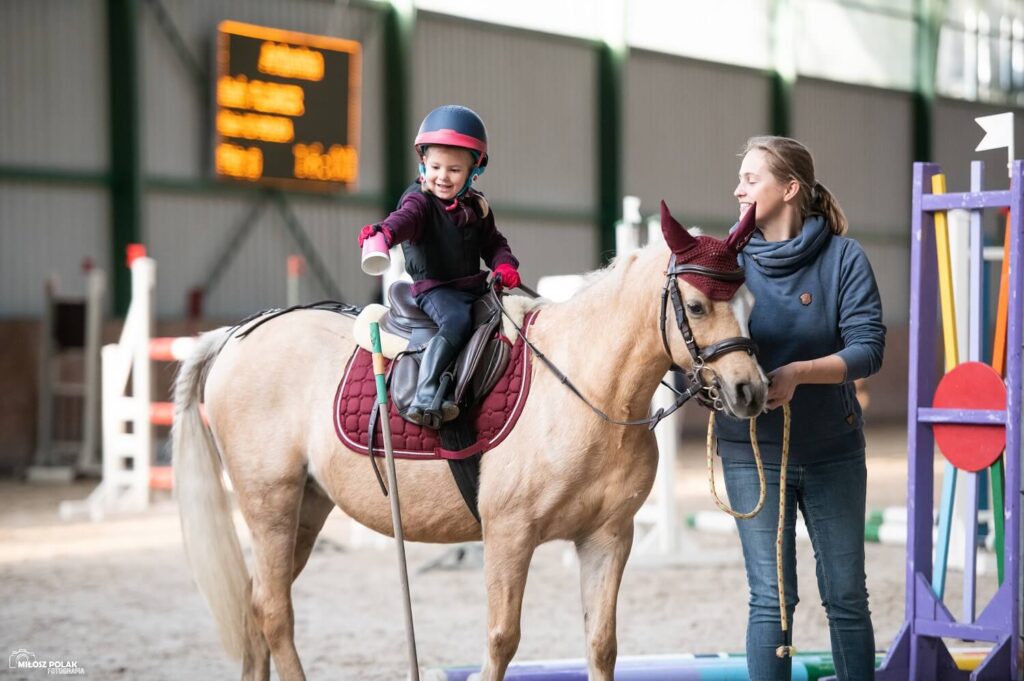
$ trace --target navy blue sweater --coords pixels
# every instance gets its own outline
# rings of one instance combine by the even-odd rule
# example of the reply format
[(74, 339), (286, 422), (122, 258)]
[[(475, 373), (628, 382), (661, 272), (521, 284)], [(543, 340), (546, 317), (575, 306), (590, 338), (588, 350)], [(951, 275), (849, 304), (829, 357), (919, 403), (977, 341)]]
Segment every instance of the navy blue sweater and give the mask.
[[(758, 360), (766, 373), (788, 363), (838, 354), (847, 364), (846, 382), (832, 385), (802, 384), (796, 387), (791, 406), (790, 462), (804, 464), (846, 457), (864, 448), (863, 422), (852, 381), (878, 372), (882, 361), (886, 328), (882, 323), (881, 302), (870, 263), (857, 241), (832, 234), (823, 218), (816, 216), (807, 219), (799, 236), (783, 242), (769, 242), (757, 231), (741, 255), (747, 285), (756, 298), (750, 321), (750, 334), (759, 347)], [(721, 457), (730, 459), (751, 459), (753, 455), (747, 421), (722, 415), (715, 421)], [(779, 462), (781, 457), (783, 410), (779, 407), (757, 418), (757, 434), (764, 461)]]

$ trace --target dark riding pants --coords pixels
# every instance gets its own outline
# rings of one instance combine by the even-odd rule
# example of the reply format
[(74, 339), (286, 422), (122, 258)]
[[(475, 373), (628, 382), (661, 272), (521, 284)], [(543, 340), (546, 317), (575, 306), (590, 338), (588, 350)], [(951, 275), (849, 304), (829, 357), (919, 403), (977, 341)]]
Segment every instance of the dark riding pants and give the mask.
[(469, 340), (473, 330), (472, 308), (475, 301), (479, 296), (479, 292), (464, 291), (446, 286), (442, 286), (432, 289), (416, 297), (416, 303), (439, 327), (438, 334), (447, 340), (453, 347), (461, 350)]

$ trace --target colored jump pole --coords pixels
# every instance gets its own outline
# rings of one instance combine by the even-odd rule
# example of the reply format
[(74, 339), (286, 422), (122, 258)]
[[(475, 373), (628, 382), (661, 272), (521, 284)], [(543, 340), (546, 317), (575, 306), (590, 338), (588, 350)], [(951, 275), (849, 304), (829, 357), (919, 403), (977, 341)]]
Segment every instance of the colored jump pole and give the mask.
[[(959, 365), (959, 354), (949, 237), (946, 211), (936, 211), (934, 216), (936, 251), (944, 354), (944, 368), (947, 373)], [(948, 461), (944, 467), (943, 490), (940, 504), (939, 521), (931, 583), (935, 594), (940, 598), (944, 596), (954, 499), (958, 470)], [(945, 175), (937, 174), (931, 178), (932, 194), (946, 194)]]
[[(1006, 347), (1008, 323), (1009, 295), (1009, 266), (1010, 260), (1012, 227), (1010, 215), (1006, 214), (1006, 221), (996, 320), (993, 343), (992, 365), (996, 372), (1006, 377)], [(993, 463), (989, 470), (992, 488), (993, 521), (995, 534), (995, 545), (994, 550), (996, 555), (998, 584), (1002, 585), (1004, 578), (1004, 561), (1003, 557), (1005, 537), (1004, 508), (1005, 508), (1003, 467), (1006, 452), (1003, 458)]]
[[(711, 654), (675, 654), (640, 656), (622, 656), (616, 661), (615, 674), (616, 681), (747, 681), (749, 677), (746, 656), (742, 654), (715, 653)], [(505, 676), (506, 681), (588, 681), (588, 661), (581, 659), (521, 661), (510, 665)], [(812, 652), (794, 654), (791, 674), (787, 681), (819, 681), (835, 674), (831, 652)], [(436, 681), (471, 681), (480, 672), (480, 665), (468, 665), (434, 669), (430, 672)], [(980, 656), (960, 655), (964, 666), (976, 665)], [(876, 654), (876, 665), (881, 662), (881, 656)]]
[(377, 322), (370, 322), (371, 343), (373, 350), (373, 363), (377, 392), (377, 402), (382, 413), (380, 420), (382, 429), (387, 471), (388, 486), (394, 533), (398, 558), (400, 578), (403, 590), (405, 625), (410, 668), (410, 681), (419, 681), (419, 671), (406, 558), (404, 546), (404, 536), (401, 519), (400, 505), (388, 412), (384, 357), (382, 353), (379, 326)]

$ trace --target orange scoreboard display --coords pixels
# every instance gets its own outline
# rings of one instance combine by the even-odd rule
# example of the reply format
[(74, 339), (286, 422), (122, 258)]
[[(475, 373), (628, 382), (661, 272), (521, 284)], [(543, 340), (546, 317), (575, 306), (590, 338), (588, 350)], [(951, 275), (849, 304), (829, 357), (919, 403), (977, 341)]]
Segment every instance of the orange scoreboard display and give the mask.
[(217, 178), (321, 189), (353, 186), (358, 176), (360, 68), (361, 48), (359, 42), (252, 25), (225, 20), (218, 25), (214, 123), (214, 167)]

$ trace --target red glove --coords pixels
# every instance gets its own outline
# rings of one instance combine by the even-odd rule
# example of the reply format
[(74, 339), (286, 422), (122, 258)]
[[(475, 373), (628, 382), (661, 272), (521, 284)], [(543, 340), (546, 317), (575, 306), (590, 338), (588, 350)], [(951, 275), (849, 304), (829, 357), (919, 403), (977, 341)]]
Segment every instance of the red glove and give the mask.
[(371, 224), (363, 227), (358, 236), (358, 244), (360, 248), (362, 248), (364, 241), (371, 236), (379, 232), (382, 233), (389, 248), (392, 246), (393, 240), (393, 235), (390, 229), (380, 224)]
[(521, 283), (521, 277), (517, 270), (511, 265), (507, 263), (501, 263), (494, 270), (495, 274), (500, 277), (501, 285), (507, 288), (517, 288)]

